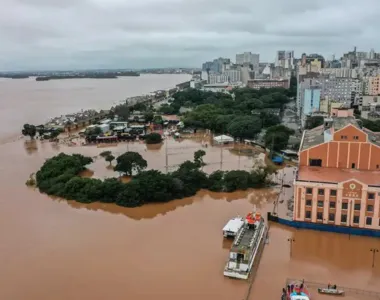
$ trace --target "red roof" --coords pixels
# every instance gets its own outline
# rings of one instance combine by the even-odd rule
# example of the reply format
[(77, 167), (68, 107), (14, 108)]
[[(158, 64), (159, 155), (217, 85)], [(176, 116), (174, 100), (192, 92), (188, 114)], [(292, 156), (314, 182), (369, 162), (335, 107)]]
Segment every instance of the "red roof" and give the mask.
[(355, 179), (365, 184), (370, 185), (380, 185), (380, 180), (379, 182), (380, 175), (380, 171), (367, 171), (352, 169), (344, 169), (330, 168), (316, 167), (300, 166), (298, 172), (298, 180), (304, 181), (319, 182), (330, 182), (337, 183), (346, 181), (351, 179)]

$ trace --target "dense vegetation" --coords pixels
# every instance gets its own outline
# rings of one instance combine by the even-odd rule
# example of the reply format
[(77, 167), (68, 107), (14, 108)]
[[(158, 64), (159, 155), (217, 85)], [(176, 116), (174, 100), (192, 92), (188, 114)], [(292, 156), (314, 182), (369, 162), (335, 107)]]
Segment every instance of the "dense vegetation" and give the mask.
[(236, 88), (230, 93), (219, 93), (209, 92), (193, 89), (188, 89), (177, 93), (173, 95), (174, 100), (169, 104), (161, 106), (160, 111), (166, 114), (179, 114), (182, 107), (191, 110), (184, 114), (184, 122), (186, 126), (197, 128), (210, 129), (216, 134), (227, 133), (231, 134), (234, 138), (253, 138), (264, 128), (276, 125), (280, 123), (280, 117), (270, 109), (283, 110), (285, 104), (289, 102), (289, 90), (281, 88), (264, 89), (256, 90), (248, 88)]
[(51, 128), (45, 128), (44, 125), (39, 125), (37, 126), (29, 124), (24, 124), (23, 129), (22, 127), (21, 133), (25, 136), (27, 136), (34, 140), (38, 132), (38, 137), (41, 139), (47, 138), (51, 139), (55, 139), (62, 131), (62, 130)]
[(374, 132), (380, 132), (380, 120), (373, 121), (366, 119), (361, 119), (362, 121), (363, 127), (364, 127)]
[(275, 126), (269, 127), (267, 130), (264, 138), (265, 146), (270, 149), (276, 151), (284, 150), (287, 147), (289, 139), (290, 136), (295, 133), (294, 130), (291, 129), (283, 125), (277, 125)]
[(145, 138), (146, 143), (149, 144), (158, 144), (162, 142), (162, 136), (158, 133), (153, 132), (153, 133), (148, 134)]
[(321, 125), (323, 125), (324, 121), (324, 117), (322, 116), (308, 116), (305, 123), (305, 129), (312, 129)]
[[(129, 183), (123, 183), (115, 178), (103, 180), (79, 177), (79, 173), (84, 170), (85, 166), (93, 162), (92, 158), (77, 154), (69, 155), (62, 153), (47, 160), (36, 174), (36, 184), (40, 191), (47, 194), (86, 203), (96, 202), (113, 203), (127, 207), (134, 207), (153, 202), (164, 202), (191, 196), (201, 189), (208, 189), (214, 191), (225, 191), (229, 192), (264, 186), (268, 181), (268, 177), (272, 171), (268, 168), (258, 168), (251, 172), (243, 171), (216, 171), (209, 176), (200, 169), (204, 166), (203, 157), (205, 152), (201, 150), (194, 153), (194, 161), (186, 161), (179, 166), (178, 170), (168, 174), (164, 174), (157, 170), (143, 171), (147, 164), (140, 154), (133, 152), (127, 152), (118, 157), (115, 170), (133, 176)], [(103, 157), (109, 157), (110, 153), (102, 153)]]

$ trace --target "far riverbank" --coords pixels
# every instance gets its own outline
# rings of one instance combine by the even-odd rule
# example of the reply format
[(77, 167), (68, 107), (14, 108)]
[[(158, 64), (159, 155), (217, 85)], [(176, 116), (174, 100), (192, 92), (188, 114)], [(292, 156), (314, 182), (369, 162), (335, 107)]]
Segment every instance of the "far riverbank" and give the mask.
[(183, 74), (165, 74), (161, 75), (151, 74), (142, 74), (138, 77), (121, 77), (117, 80), (87, 79), (56, 80), (40, 82), (36, 82), (34, 78), (22, 79), (17, 80), (0, 78), (0, 144), (9, 141), (15, 140), (19, 136), (22, 125), (26, 123), (35, 124), (39, 124), (44, 123), (51, 118), (66, 114), (88, 109), (108, 109), (129, 97), (147, 94), (156, 90), (172, 88), (177, 84), (190, 80), (191, 75)]

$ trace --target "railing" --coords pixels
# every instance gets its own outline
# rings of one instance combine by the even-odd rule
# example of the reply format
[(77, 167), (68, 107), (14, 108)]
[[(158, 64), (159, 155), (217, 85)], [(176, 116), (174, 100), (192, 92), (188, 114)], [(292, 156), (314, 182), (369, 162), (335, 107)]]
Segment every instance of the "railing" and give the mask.
[[(359, 289), (337, 285), (337, 289), (342, 290), (344, 291), (346, 295), (349, 294), (357, 294), (374, 297), (380, 299), (380, 292)], [(328, 284), (326, 283), (322, 283), (311, 281), (304, 281), (305, 285), (308, 287), (326, 288)], [(299, 282), (303, 280), (295, 279), (289, 279), (289, 277), (286, 281), (287, 284), (291, 282)]]

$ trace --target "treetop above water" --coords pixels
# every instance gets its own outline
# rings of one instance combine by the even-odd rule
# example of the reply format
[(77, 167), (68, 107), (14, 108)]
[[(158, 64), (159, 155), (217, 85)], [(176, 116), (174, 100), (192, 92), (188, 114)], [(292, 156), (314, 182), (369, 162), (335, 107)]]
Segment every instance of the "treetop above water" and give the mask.
[[(132, 180), (126, 184), (115, 178), (111, 178), (103, 180), (79, 177), (79, 173), (84, 170), (87, 165), (93, 162), (92, 158), (77, 154), (69, 155), (62, 153), (47, 160), (36, 174), (36, 184), (41, 192), (71, 200), (86, 203), (96, 202), (115, 203), (120, 206), (131, 207), (141, 206), (146, 203), (152, 203), (165, 202), (195, 195), (201, 189), (206, 189), (218, 192), (230, 192), (252, 188), (264, 187), (269, 181), (269, 175), (274, 171), (267, 167), (258, 168), (250, 172), (240, 170), (228, 171), (216, 171), (209, 175), (200, 169), (204, 166), (203, 157), (205, 153), (202, 149), (194, 153), (194, 161), (184, 161), (176, 171), (165, 174), (157, 170), (146, 170), (148, 162), (137, 152), (127, 152), (116, 158), (117, 163), (114, 169), (122, 174), (132, 175)], [(107, 154), (106, 158), (113, 154)]]

